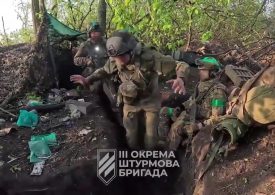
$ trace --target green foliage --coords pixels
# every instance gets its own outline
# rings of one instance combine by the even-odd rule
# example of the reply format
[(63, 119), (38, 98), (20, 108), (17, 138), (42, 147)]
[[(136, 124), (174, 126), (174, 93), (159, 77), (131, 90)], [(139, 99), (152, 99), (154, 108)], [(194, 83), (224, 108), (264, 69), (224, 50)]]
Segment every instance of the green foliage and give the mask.
[(22, 28), (13, 32), (12, 32), (6, 36), (2, 35), (2, 37), (0, 34), (0, 45), (12, 45), (20, 43), (30, 43), (34, 41), (35, 36), (32, 28), (30, 27), (26, 28)]
[(95, 21), (97, 17), (97, 1), (93, 0), (88, 0), (84, 1), (78, 0), (50, 0), (52, 1), (47, 1), (48, 12), (52, 13), (56, 18), (67, 25), (72, 28), (72, 29), (85, 31), (88, 28), (92, 21)]
[[(162, 51), (175, 49), (184, 46), (189, 43), (188, 39), (190, 39), (190, 44), (199, 44), (213, 40), (220, 40), (228, 45), (238, 43), (246, 44), (262, 38), (266, 33), (267, 28), (269, 33), (274, 35), (274, 17), (275, 10), (273, 4), (273, 8), (268, 15), (262, 7), (263, 1), (253, 0), (162, 0), (106, 0), (108, 5), (107, 10), (107, 28), (108, 34), (117, 29), (124, 29), (131, 32), (146, 44), (156, 46)], [(52, 13), (55, 17), (67, 25), (76, 30), (85, 31), (91, 22), (96, 20), (98, 0), (89, 0), (85, 1), (79, 0), (46, 0), (46, 5), (48, 12)], [(25, 29), (14, 33), (8, 37), (11, 43), (17, 40), (31, 42), (33, 37), (30, 25), (24, 28)], [(22, 6), (18, 9), (24, 12), (23, 18), (27, 17)], [(0, 44), (7, 40), (0, 36)]]
[(265, 16), (263, 12), (258, 13), (262, 5), (262, 1), (257, 1), (245, 0), (241, 1), (237, 0), (182, 0), (173, 1), (157, 0), (108, 0), (109, 5), (112, 7), (113, 13), (111, 20), (112, 26), (111, 31), (114, 29), (122, 29), (130, 27), (137, 37), (146, 43), (154, 45), (163, 50), (167, 49), (174, 49), (185, 44), (188, 36), (191, 36), (191, 41), (203, 42), (210, 41), (214, 39), (234, 44), (235, 41), (248, 42), (252, 40), (258, 39), (264, 30), (265, 24), (264, 20)]

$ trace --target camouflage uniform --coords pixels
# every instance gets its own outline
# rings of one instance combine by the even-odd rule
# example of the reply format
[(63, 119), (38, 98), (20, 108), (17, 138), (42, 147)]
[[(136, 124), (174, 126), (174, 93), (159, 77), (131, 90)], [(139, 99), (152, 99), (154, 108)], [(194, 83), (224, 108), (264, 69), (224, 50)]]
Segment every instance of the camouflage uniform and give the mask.
[[(227, 100), (226, 87), (215, 79), (211, 79), (206, 81), (200, 81), (197, 85), (194, 93), (189, 100), (183, 103), (185, 110), (180, 113), (178, 117), (172, 114), (167, 112), (170, 108), (162, 108), (160, 114), (162, 120), (166, 122), (160, 122), (159, 132), (165, 135), (165, 131), (167, 137), (167, 133), (170, 141), (170, 149), (177, 149), (183, 138), (184, 137), (192, 137), (194, 131), (199, 130), (196, 124), (201, 123), (202, 125), (206, 125), (215, 124), (220, 116), (225, 114), (226, 105), (225, 104)], [(169, 132), (168, 125), (164, 126), (172, 119), (173, 122)], [(194, 118), (195, 120), (193, 125), (191, 119)], [(173, 119), (168, 117), (173, 115)], [(194, 111), (191, 109), (195, 109)]]
[(83, 76), (87, 76), (93, 73), (96, 69), (101, 67), (105, 64), (107, 60), (106, 47), (106, 43), (104, 39), (97, 43), (93, 43), (89, 38), (88, 40), (81, 44), (79, 49), (75, 56), (74, 57), (74, 64), (78, 66), (84, 66), (86, 67), (83, 72)]
[[(101, 28), (98, 22), (93, 22), (90, 27), (86, 35), (90, 38), (88, 40), (81, 44), (79, 49), (74, 57), (74, 64), (77, 66), (84, 66), (85, 68), (81, 75), (85, 76), (85, 77), (91, 74), (97, 69), (103, 67), (106, 62), (108, 58), (106, 50), (106, 40), (102, 37), (98, 40), (94, 40), (91, 36), (92, 31), (93, 32), (97, 32), (101, 34), (103, 33)], [(90, 86), (90, 88), (92, 91), (101, 89), (102, 82), (97, 82)]]
[[(165, 56), (150, 48), (142, 46), (141, 43), (137, 43), (133, 49), (134, 53), (132, 54), (131, 61), (127, 66), (117, 66), (113, 60), (112, 62), (112, 57), (108, 60), (104, 67), (97, 70), (90, 76), (87, 78), (89, 82), (93, 82), (97, 80), (101, 79), (110, 74), (117, 73), (122, 83), (119, 88), (119, 100), (122, 100), (124, 104), (123, 109), (123, 123), (126, 130), (126, 136), (128, 144), (131, 148), (140, 148), (140, 144), (138, 140), (139, 134), (142, 126), (145, 126), (145, 136), (144, 141), (146, 149), (151, 149), (155, 147), (157, 142), (157, 131), (161, 101), (158, 80), (160, 75), (166, 75), (176, 69), (177, 76), (183, 78), (188, 74), (189, 66), (185, 63), (176, 63), (171, 57)], [(145, 119), (145, 121), (141, 120)]]

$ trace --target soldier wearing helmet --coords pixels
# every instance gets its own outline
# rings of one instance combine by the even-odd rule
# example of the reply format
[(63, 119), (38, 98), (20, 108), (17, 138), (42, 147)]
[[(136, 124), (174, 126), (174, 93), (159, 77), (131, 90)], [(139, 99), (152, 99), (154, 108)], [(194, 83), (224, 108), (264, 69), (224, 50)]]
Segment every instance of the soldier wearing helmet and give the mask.
[[(119, 77), (122, 83), (119, 87), (118, 96), (118, 104), (123, 102), (123, 124), (126, 130), (126, 137), (129, 148), (136, 149), (143, 147), (139, 141), (140, 134), (144, 133), (143, 138), (146, 150), (156, 148), (158, 139), (157, 132), (159, 113), (161, 102), (159, 86), (159, 82), (158, 80), (160, 75), (166, 76), (168, 73), (176, 72), (176, 78), (168, 81), (167, 82), (172, 84), (172, 87), (176, 93), (185, 93), (184, 83), (184, 79), (188, 73), (189, 67), (186, 63), (174, 61), (171, 56), (165, 56), (153, 49), (145, 46), (139, 42), (137, 39), (127, 32), (115, 31), (107, 41), (107, 52), (110, 57), (105, 66), (95, 71), (93, 74), (86, 78), (79, 75), (73, 75), (71, 78), (72, 81), (86, 85), (90, 84), (107, 76), (115, 72)], [(145, 127), (145, 132), (142, 132), (142, 127)]]
[[(189, 100), (183, 103), (185, 110), (178, 114), (174, 113), (176, 109), (165, 107), (161, 108), (160, 115), (161, 121), (159, 124), (159, 134), (168, 136), (170, 143), (170, 149), (177, 149), (180, 144), (184, 138), (191, 138), (195, 132), (202, 128), (203, 126), (216, 123), (218, 119), (218, 117), (225, 114), (227, 97), (225, 90), (225, 86), (220, 83), (216, 78), (216, 75), (222, 67), (220, 63), (215, 58), (211, 57), (203, 57), (196, 60), (196, 64), (199, 70), (199, 76), (200, 80), (195, 89), (194, 93)], [(170, 125), (172, 127), (169, 129)]]
[(106, 47), (105, 45), (106, 43), (103, 37), (103, 33), (99, 23), (95, 22), (93, 22), (87, 33), (88, 39), (88, 40), (81, 44), (80, 47), (78, 51), (74, 57), (74, 62), (76, 66), (81, 66), (85, 67), (85, 68), (82, 75), (87, 76), (94, 72), (97, 68), (99, 68), (103, 66), (107, 60)]

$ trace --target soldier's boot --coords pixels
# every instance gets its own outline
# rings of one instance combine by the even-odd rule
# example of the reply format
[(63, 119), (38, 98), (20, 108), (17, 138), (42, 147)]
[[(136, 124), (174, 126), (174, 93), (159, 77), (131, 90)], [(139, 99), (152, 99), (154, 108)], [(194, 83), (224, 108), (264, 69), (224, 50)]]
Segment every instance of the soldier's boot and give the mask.
[(138, 142), (138, 114), (134, 112), (128, 112), (128, 111), (124, 109), (123, 112), (123, 123), (124, 127), (126, 130), (126, 137), (127, 143), (130, 149), (140, 149), (141, 146), (140, 145)]
[(185, 131), (184, 127), (186, 122), (186, 116), (187, 116), (185, 111), (183, 111), (177, 118), (173, 124), (172, 125), (169, 134), (169, 149), (173, 150), (177, 150), (177, 149), (180, 145), (182, 142), (184, 134), (185, 136)]
[(158, 140), (158, 136), (157, 129), (158, 131), (159, 113), (157, 112), (145, 112), (145, 125), (146, 129), (144, 141), (145, 145), (145, 149), (148, 150), (156, 149), (157, 147)]

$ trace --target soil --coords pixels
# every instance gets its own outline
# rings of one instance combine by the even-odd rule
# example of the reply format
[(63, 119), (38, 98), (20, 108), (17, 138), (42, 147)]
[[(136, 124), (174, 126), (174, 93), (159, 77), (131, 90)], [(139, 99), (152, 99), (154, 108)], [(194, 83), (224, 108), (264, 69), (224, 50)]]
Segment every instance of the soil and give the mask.
[(246, 195), (263, 194), (270, 195), (275, 193), (275, 134), (271, 130), (267, 130), (263, 129), (252, 129), (239, 143), (235, 150), (231, 151), (227, 157), (215, 163), (213, 167), (207, 172), (199, 188), (202, 190), (203, 194), (248, 194)]
[[(21, 128), (14, 132), (0, 138), (0, 162), (5, 162), (0, 168), (0, 194), (91, 194), (110, 194), (115, 195), (132, 194), (155, 195), (192, 194), (195, 187), (194, 174), (194, 162), (184, 148), (177, 152), (177, 157), (180, 161), (181, 169), (170, 169), (167, 178), (128, 178), (116, 180), (107, 187), (97, 178), (96, 169), (96, 153), (98, 148), (110, 148), (125, 149), (125, 131), (115, 120), (103, 96), (94, 94), (88, 96), (84, 99), (93, 103), (94, 108), (92, 113), (82, 116), (78, 119), (72, 119), (66, 122), (60, 121), (70, 113), (64, 108), (48, 113), (41, 113), (40, 116), (45, 116), (49, 120), (39, 123), (37, 129)], [(241, 140), (236, 149), (230, 152), (227, 157), (216, 161), (206, 174), (197, 189), (201, 190), (202, 194), (266, 194), (273, 195), (275, 191), (275, 133), (269, 130), (259, 129), (253, 129)], [(41, 134), (55, 132), (59, 143), (56, 147), (51, 148), (53, 155), (47, 160), (41, 176), (29, 176), (33, 166), (28, 160), (29, 153), (28, 143), (31, 135)], [(8, 67), (1, 70), (1, 103), (13, 86), (9, 86), (10, 82), (16, 80), (15, 71), (16, 67)], [(163, 104), (173, 106), (188, 98), (188, 96), (170, 96), (169, 86), (162, 85)], [(190, 79), (187, 83), (187, 88), (191, 89), (197, 83), (196, 69), (192, 69)], [(17, 55), (24, 56), (28, 46), (20, 45), (21, 50)], [(0, 60), (8, 59), (6, 50), (1, 49)], [(86, 135), (82, 136), (78, 133), (83, 129), (92, 130)], [(7, 122), (1, 128), (11, 126), (13, 122)], [(17, 52), (16, 47), (12, 47), (10, 52)], [(189, 94), (193, 93), (190, 89)]]

